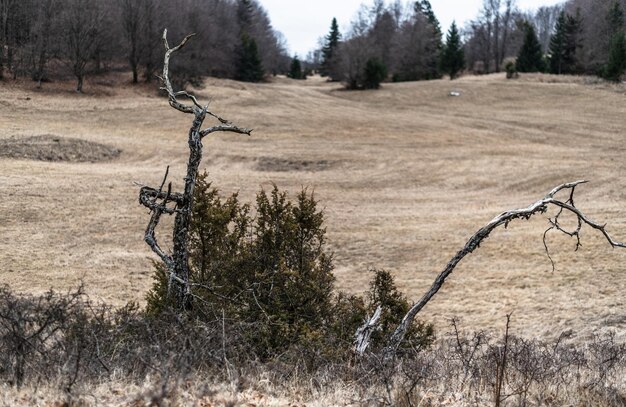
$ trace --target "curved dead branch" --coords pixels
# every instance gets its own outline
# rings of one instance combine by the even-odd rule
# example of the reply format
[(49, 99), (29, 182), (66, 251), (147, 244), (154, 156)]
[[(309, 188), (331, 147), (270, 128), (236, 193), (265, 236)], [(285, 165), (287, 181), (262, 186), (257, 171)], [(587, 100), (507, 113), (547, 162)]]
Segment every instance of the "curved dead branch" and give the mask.
[[(449, 262), (444, 269), (437, 277), (430, 288), (417, 303), (412, 306), (390, 338), (386, 347), (383, 351), (383, 358), (388, 361), (393, 358), (408, 329), (412, 323), (415, 317), (439, 290), (461, 260), (478, 248), (482, 241), (486, 239), (493, 230), (502, 225), (507, 226), (512, 221), (518, 219), (530, 219), (534, 214), (545, 213), (550, 205), (558, 207), (559, 211), (554, 218), (549, 219), (550, 226), (544, 234), (544, 243), (547, 253), (546, 235), (549, 231), (554, 230), (564, 233), (569, 236), (577, 238), (577, 249), (580, 245), (580, 238), (579, 233), (583, 225), (587, 225), (601, 232), (612, 247), (626, 248), (626, 244), (615, 240), (611, 236), (606, 230), (606, 225), (602, 225), (591, 220), (575, 206), (574, 195), (576, 187), (588, 181), (582, 180), (559, 185), (553, 189), (543, 198), (524, 208), (503, 212), (477, 231), (467, 242), (464, 246)], [(565, 211), (577, 216), (578, 223), (576, 229), (569, 231), (560, 226), (559, 219)], [(569, 190), (569, 198), (565, 202), (554, 197), (560, 192)]]
[[(166, 183), (169, 171), (169, 166), (159, 189), (143, 186), (139, 193), (139, 202), (151, 211), (151, 217), (146, 230), (144, 240), (165, 264), (169, 276), (168, 292), (177, 308), (182, 309), (190, 309), (192, 296), (191, 290), (188, 245), (194, 191), (199, 167), (202, 157), (202, 139), (207, 135), (218, 132), (230, 132), (249, 135), (251, 130), (244, 128), (240, 128), (208, 110), (208, 105), (202, 106), (195, 96), (185, 91), (174, 91), (170, 80), (169, 67), (171, 56), (176, 52), (182, 49), (195, 34), (187, 35), (177, 46), (170, 48), (167, 38), (167, 30), (163, 30), (163, 40), (165, 51), (161, 90), (167, 93), (170, 106), (179, 111), (194, 115), (194, 119), (189, 132), (188, 144), (190, 149), (183, 194), (172, 192), (170, 182), (165, 192), (164, 187)], [(158, 243), (156, 236), (156, 229), (163, 214), (175, 215), (173, 235), (173, 247), (171, 255), (167, 254)], [(220, 124), (202, 130), (202, 126), (207, 116), (217, 119)], [(179, 97), (190, 100), (192, 104), (185, 104), (179, 101)]]

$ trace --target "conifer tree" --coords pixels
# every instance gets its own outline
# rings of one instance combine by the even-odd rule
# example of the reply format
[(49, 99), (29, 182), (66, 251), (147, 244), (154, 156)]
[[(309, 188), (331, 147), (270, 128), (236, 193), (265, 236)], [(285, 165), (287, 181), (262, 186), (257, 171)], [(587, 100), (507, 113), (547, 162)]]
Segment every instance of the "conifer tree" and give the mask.
[(609, 11), (608, 17), (609, 27), (611, 38), (609, 45), (609, 58), (607, 64), (604, 69), (603, 76), (605, 79), (618, 82), (626, 70), (626, 38), (624, 32), (624, 15), (619, 2), (616, 1)]
[(555, 26), (555, 31), (550, 40), (550, 45), (549, 49), (550, 57), (550, 72), (554, 74), (561, 74), (563, 70), (562, 68), (565, 45), (565, 13), (561, 12)]
[(439, 49), (442, 45), (441, 40), (443, 35), (440, 24), (432, 9), (431, 3), (427, 0), (420, 1), (416, 1), (414, 7), (415, 12), (418, 12), (424, 15), (433, 28), (434, 33), (439, 40), (438, 45)]
[(302, 69), (301, 63), (297, 55), (293, 57), (290, 67), (290, 70), (288, 76), (289, 77), (293, 79), (306, 79), (306, 77), (303, 72)]
[(580, 73), (579, 58), (580, 50), (582, 47), (582, 18), (580, 8), (578, 8), (575, 15), (567, 15), (565, 29), (566, 33), (565, 42), (565, 59), (567, 66), (567, 72), (573, 74)]
[(454, 20), (447, 34), (446, 41), (443, 51), (441, 65), (442, 71), (448, 74), (451, 80), (455, 79), (460, 71), (465, 68), (465, 62), (464, 51), (461, 42), (460, 35)]
[(437, 79), (441, 78), (440, 66), (439, 62), (441, 58), (441, 53), (443, 49), (443, 36), (440, 23), (433, 11), (431, 4), (428, 0), (415, 1), (414, 9), (415, 13), (423, 15), (426, 18), (432, 29), (432, 44), (427, 45), (426, 53), (435, 56), (431, 59), (427, 58), (422, 58), (422, 62), (425, 64), (426, 68), (424, 79)]
[(336, 18), (333, 18), (330, 31), (326, 37), (326, 41), (324, 46), (322, 50), (322, 62), (320, 70), (320, 74), (323, 76), (330, 76), (332, 80), (336, 80), (332, 77), (333, 57), (335, 56), (335, 52), (339, 44), (341, 37), (339, 30), (338, 25)]
[(543, 71), (544, 67), (543, 56), (540, 43), (539, 42), (533, 25), (528, 22), (524, 22), (524, 29), (525, 31), (524, 42), (517, 57), (516, 66), (518, 72), (534, 72)]
[(580, 36), (582, 20), (579, 12), (574, 16), (568, 15), (561, 11), (555, 27), (555, 32), (550, 41), (550, 72), (554, 74), (571, 74), (577, 72), (577, 54), (580, 47)]
[(615, 1), (610, 9), (607, 17), (608, 23), (608, 28), (610, 37), (620, 32), (623, 32), (624, 28), (624, 13), (618, 1)]
[(237, 75), (235, 79), (246, 82), (258, 82), (263, 80), (264, 72), (258, 50), (256, 41), (244, 32), (241, 36), (241, 42), (238, 53)]
[(609, 59), (604, 74), (604, 78), (615, 82), (619, 82), (621, 77), (626, 70), (626, 38), (623, 32), (614, 35), (610, 48)]

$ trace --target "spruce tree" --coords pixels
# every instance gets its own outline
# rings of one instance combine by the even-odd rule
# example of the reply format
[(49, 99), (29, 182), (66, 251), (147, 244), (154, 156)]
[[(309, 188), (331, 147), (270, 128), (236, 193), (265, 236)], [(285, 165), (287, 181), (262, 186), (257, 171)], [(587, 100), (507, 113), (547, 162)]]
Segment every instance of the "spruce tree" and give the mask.
[(439, 22), (432, 9), (431, 3), (427, 0), (423, 0), (421, 1), (416, 1), (414, 7), (415, 12), (418, 13), (418, 12), (424, 15), (433, 28), (434, 32), (439, 40), (439, 46), (441, 46), (442, 30)]
[(301, 63), (297, 55), (293, 57), (290, 67), (290, 70), (288, 76), (289, 77), (293, 79), (306, 79), (306, 77), (303, 72), (302, 69)]
[(618, 1), (615, 1), (609, 11), (607, 18), (608, 22), (608, 27), (609, 37), (610, 41), (614, 35), (624, 30), (624, 13)]
[(543, 58), (541, 47), (534, 29), (533, 25), (528, 22), (524, 22), (524, 29), (525, 31), (524, 42), (517, 57), (516, 66), (518, 72), (534, 72), (543, 71), (544, 67)]
[(550, 72), (554, 74), (571, 74), (577, 72), (577, 54), (580, 47), (580, 36), (582, 21), (579, 12), (576, 17), (561, 12), (557, 21), (555, 28), (555, 32), (551, 38), (549, 51), (550, 57)]
[(387, 75), (387, 67), (382, 61), (377, 58), (370, 58), (366, 63), (364, 71), (363, 88), (366, 89), (377, 89), (380, 87), (380, 83), (386, 79)]
[[(440, 65), (439, 63), (443, 46), (441, 26), (432, 8), (431, 3), (427, 0), (423, 0), (421, 1), (416, 1), (414, 5), (414, 10), (416, 14), (421, 14), (426, 18), (432, 29), (432, 44), (427, 45), (427, 53), (434, 56), (434, 58), (427, 58), (421, 59), (425, 66), (425, 71), (422, 79), (437, 79), (441, 78)], [(429, 40), (427, 37), (427, 44)]]
[(560, 14), (555, 26), (555, 31), (550, 40), (550, 45), (549, 49), (550, 57), (550, 72), (554, 74), (560, 74), (564, 73), (564, 68), (566, 33), (566, 16), (563, 10)]
[(567, 70), (567, 73), (574, 74), (580, 73), (578, 58), (579, 50), (582, 46), (582, 16), (579, 8), (578, 8), (575, 16), (567, 15), (565, 30), (566, 34), (565, 39), (565, 62)]
[(455, 79), (460, 71), (462, 71), (465, 67), (465, 62), (464, 51), (461, 42), (460, 36), (455, 22), (453, 22), (447, 34), (446, 43), (443, 50), (441, 65), (442, 71), (448, 74), (451, 80)]
[(604, 72), (604, 78), (615, 82), (619, 82), (626, 69), (626, 38), (623, 32), (614, 35), (611, 44), (608, 62)]
[(238, 51), (237, 72), (236, 79), (245, 82), (258, 82), (263, 80), (264, 74), (262, 63), (260, 58), (256, 41), (244, 32), (241, 36), (241, 42)]
[(626, 70), (626, 38), (624, 32), (624, 14), (619, 3), (616, 1), (610, 10), (608, 16), (609, 28), (611, 37), (609, 45), (609, 58), (607, 64), (604, 69), (603, 76), (605, 79), (618, 82)]
[(339, 30), (338, 25), (336, 18), (333, 18), (330, 31), (326, 37), (326, 41), (324, 46), (322, 49), (322, 62), (320, 70), (320, 74), (324, 77), (326, 76), (330, 76), (332, 80), (336, 80), (332, 77), (332, 73), (333, 57), (335, 56), (335, 52), (339, 44), (341, 37)]

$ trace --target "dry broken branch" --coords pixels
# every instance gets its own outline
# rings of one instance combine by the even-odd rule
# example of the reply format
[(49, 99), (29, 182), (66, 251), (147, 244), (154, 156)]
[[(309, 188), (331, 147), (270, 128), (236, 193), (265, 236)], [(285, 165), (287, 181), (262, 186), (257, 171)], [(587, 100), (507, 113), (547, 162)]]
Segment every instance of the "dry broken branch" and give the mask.
[[(506, 226), (512, 221), (518, 219), (530, 219), (534, 214), (545, 213), (550, 205), (558, 207), (559, 211), (555, 217), (549, 220), (551, 226), (544, 234), (544, 245), (546, 233), (551, 230), (555, 230), (577, 238), (577, 249), (580, 245), (580, 238), (579, 233), (583, 223), (601, 232), (612, 247), (626, 248), (626, 244), (613, 239), (606, 230), (606, 225), (599, 224), (591, 220), (574, 205), (574, 195), (576, 187), (587, 182), (583, 180), (558, 185), (544, 197), (525, 208), (504, 212), (497, 216), (479, 230), (470, 238), (462, 249), (452, 258), (444, 269), (437, 277), (430, 288), (419, 301), (412, 306), (390, 338), (386, 347), (383, 351), (383, 358), (388, 361), (393, 358), (408, 329), (416, 316), (441, 288), (447, 278), (463, 258), (474, 251), (489, 235), (493, 230), (502, 225)], [(559, 225), (559, 217), (566, 211), (577, 216), (578, 224), (574, 231), (567, 231)], [(565, 202), (554, 197), (560, 192), (569, 190), (569, 198)]]
[[(196, 97), (184, 91), (174, 91), (170, 80), (169, 65), (172, 54), (183, 48), (194, 34), (187, 35), (176, 47), (170, 48), (167, 38), (167, 30), (163, 30), (163, 42), (166, 50), (164, 58), (163, 74), (161, 78), (163, 85), (162, 89), (167, 93), (170, 106), (184, 113), (194, 114), (194, 120), (189, 131), (188, 144), (190, 149), (186, 175), (184, 179), (185, 185), (183, 193), (172, 192), (170, 182), (166, 191), (163, 190), (169, 173), (169, 166), (159, 189), (144, 186), (140, 189), (139, 198), (140, 203), (151, 211), (151, 217), (146, 230), (144, 240), (165, 264), (168, 274), (168, 292), (177, 308), (182, 309), (190, 309), (192, 297), (191, 289), (188, 246), (194, 191), (199, 167), (202, 157), (202, 140), (205, 136), (217, 132), (231, 132), (250, 135), (251, 130), (237, 127), (226, 120), (208, 110), (208, 106), (202, 106)], [(173, 247), (171, 255), (167, 254), (158, 243), (156, 236), (156, 229), (163, 214), (175, 215), (173, 235)], [(202, 126), (207, 115), (218, 120), (220, 124), (202, 131)], [(191, 100), (192, 105), (187, 105), (179, 102), (179, 96)]]

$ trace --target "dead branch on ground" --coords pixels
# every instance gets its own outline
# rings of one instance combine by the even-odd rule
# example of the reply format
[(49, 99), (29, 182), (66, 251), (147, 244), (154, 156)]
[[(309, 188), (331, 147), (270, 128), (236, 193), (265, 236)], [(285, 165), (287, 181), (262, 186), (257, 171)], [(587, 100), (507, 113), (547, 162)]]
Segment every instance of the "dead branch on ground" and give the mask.
[[(391, 336), (383, 352), (383, 358), (389, 362), (394, 357), (408, 329), (416, 316), (433, 297), (443, 285), (446, 279), (453, 271), (460, 261), (475, 250), (490, 234), (496, 228), (503, 225), (507, 227), (510, 222), (517, 219), (530, 219), (533, 215), (546, 213), (550, 205), (560, 208), (557, 215), (549, 220), (550, 226), (543, 235), (543, 241), (548, 255), (546, 240), (547, 232), (554, 230), (578, 239), (576, 249), (580, 248), (580, 232), (583, 225), (587, 225), (601, 233), (612, 247), (626, 248), (626, 244), (614, 240), (606, 230), (606, 226), (593, 221), (575, 206), (574, 197), (576, 187), (589, 181), (580, 180), (559, 185), (553, 189), (543, 198), (525, 208), (508, 211), (500, 214), (480, 229), (470, 238), (462, 249), (452, 258), (444, 269), (437, 277), (430, 288), (419, 301), (412, 306)], [(564, 213), (571, 213), (577, 217), (577, 228), (569, 231), (560, 225), (559, 220)], [(555, 197), (560, 191), (569, 191), (569, 197), (565, 202)]]

